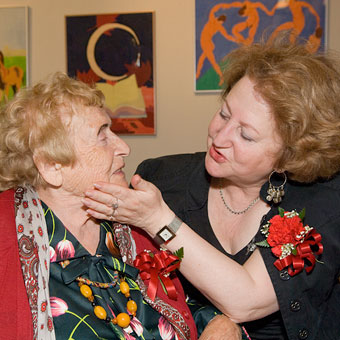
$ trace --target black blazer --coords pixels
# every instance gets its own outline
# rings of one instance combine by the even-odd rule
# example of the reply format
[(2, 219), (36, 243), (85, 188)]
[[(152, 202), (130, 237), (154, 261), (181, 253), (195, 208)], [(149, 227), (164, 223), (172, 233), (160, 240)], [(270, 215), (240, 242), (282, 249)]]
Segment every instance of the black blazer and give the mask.
[[(252, 339), (313, 339), (317, 340), (340, 339), (340, 184), (340, 175), (331, 181), (314, 183), (310, 185), (305, 185), (288, 181), (285, 187), (285, 195), (280, 207), (287, 211), (295, 210), (299, 213), (304, 207), (307, 211), (303, 222), (313, 227), (322, 237), (323, 252), (313, 270), (308, 274), (304, 271), (294, 276), (289, 276), (286, 269), (279, 271), (273, 264), (277, 259), (272, 253), (270, 248), (259, 248), (270, 276), (279, 302), (280, 312), (266, 318), (245, 324), (246, 328), (249, 332)], [(235, 256), (228, 255), (215, 237), (210, 225), (207, 212), (207, 202), (210, 178), (205, 170), (204, 163), (205, 153), (175, 155), (146, 160), (139, 165), (136, 172), (145, 179), (152, 182), (161, 190), (164, 199), (173, 211), (201, 236), (215, 247), (241, 264), (251, 255), (251, 247), (243, 250)], [(262, 221), (262, 225), (279, 212), (274, 204)], [(261, 199), (265, 200), (268, 183), (261, 188)], [(265, 239), (260, 230), (255, 237), (256, 242)], [(191, 293), (195, 289), (184, 281), (183, 286)], [(273, 336), (275, 332), (280, 332), (281, 336)], [(250, 242), (250, 246), (254, 246), (254, 241)], [(272, 327), (277, 329), (272, 333)]]

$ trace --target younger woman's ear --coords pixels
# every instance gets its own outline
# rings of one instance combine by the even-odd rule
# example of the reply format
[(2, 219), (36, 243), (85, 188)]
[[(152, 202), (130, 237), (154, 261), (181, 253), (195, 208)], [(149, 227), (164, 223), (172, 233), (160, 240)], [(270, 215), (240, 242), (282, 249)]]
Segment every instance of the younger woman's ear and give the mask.
[(43, 158), (38, 155), (34, 155), (33, 158), (35, 164), (41, 176), (45, 181), (48, 184), (52, 186), (58, 187), (62, 185), (62, 172), (61, 174), (62, 165), (59, 163), (49, 162), (47, 161)]

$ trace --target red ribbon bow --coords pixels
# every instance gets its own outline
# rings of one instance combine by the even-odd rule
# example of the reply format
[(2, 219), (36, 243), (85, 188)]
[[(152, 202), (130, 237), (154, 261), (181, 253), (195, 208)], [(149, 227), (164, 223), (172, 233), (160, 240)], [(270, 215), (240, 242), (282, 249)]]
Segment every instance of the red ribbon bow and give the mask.
[(150, 252), (144, 251), (138, 254), (134, 262), (135, 267), (140, 270), (140, 275), (143, 281), (150, 280), (148, 286), (147, 295), (154, 301), (158, 289), (159, 283), (159, 279), (163, 284), (169, 297), (173, 300), (177, 300), (177, 292), (175, 287), (172, 281), (169, 277), (169, 274), (180, 266), (180, 260), (178, 257), (167, 251), (162, 250), (158, 253), (152, 256)]
[[(313, 229), (308, 232), (303, 243), (298, 244), (296, 248), (297, 254), (295, 255), (291, 254), (285, 258), (276, 260), (274, 264), (278, 270), (282, 270), (282, 269), (291, 265), (293, 265), (288, 268), (288, 272), (291, 277), (301, 272), (304, 268), (308, 274), (314, 268), (316, 260), (314, 254), (318, 255), (323, 253), (323, 246), (321, 243), (322, 236)], [(310, 264), (305, 267), (305, 261), (308, 260)], [(311, 246), (316, 246), (315, 249), (317, 249), (314, 253)]]

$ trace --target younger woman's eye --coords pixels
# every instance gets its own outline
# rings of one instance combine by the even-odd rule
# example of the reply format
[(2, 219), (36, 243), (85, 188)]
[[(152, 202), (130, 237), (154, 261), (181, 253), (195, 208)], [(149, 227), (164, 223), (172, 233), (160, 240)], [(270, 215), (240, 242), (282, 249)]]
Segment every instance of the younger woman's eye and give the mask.
[(230, 119), (230, 115), (226, 113), (221, 109), (219, 113), (220, 117), (224, 120), (228, 120)]
[(251, 137), (247, 136), (244, 132), (241, 132), (241, 136), (244, 140), (249, 141), (249, 142), (254, 141)]

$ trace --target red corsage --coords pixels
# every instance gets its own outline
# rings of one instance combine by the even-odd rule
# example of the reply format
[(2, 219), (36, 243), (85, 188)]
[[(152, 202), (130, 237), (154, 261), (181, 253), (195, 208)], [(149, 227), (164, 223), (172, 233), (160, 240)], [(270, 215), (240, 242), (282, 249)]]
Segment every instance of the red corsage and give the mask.
[(305, 269), (307, 273), (311, 272), (315, 265), (316, 259), (316, 255), (322, 254), (323, 250), (323, 246), (321, 243), (322, 236), (316, 232), (314, 228), (307, 225), (303, 225), (303, 219), (305, 215), (305, 208), (299, 214), (294, 210), (290, 212), (285, 211), (279, 207), (279, 214), (274, 216), (269, 222), (262, 227), (261, 232), (266, 236), (266, 240), (256, 243), (256, 245), (264, 247), (271, 247), (272, 253), (279, 259), (274, 262), (275, 267), (279, 270), (281, 270), (288, 267), (288, 272), (290, 276), (294, 276)]
[(134, 262), (134, 266), (140, 270), (140, 275), (141, 277), (148, 287), (147, 294), (153, 302), (155, 298), (160, 284), (169, 298), (177, 301), (177, 291), (170, 277), (171, 272), (179, 268), (181, 260), (183, 256), (183, 247), (174, 254), (167, 250), (161, 250), (155, 254), (149, 251), (144, 251), (138, 254)]

